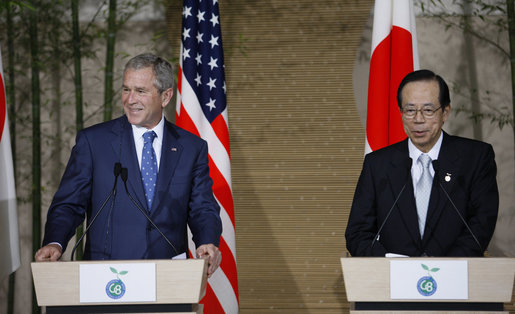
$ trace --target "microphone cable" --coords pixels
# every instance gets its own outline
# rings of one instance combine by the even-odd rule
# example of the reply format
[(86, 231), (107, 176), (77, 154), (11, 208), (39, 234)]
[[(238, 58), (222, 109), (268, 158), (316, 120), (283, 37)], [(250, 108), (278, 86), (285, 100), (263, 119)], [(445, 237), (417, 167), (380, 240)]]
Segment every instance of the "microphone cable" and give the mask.
[(129, 192), (127, 186), (128, 173), (128, 169), (126, 168), (122, 168), (121, 171), (121, 177), (124, 184), (124, 187), (127, 194), (132, 203), (136, 206), (139, 210), (151, 224), (161, 235), (175, 252), (175, 255), (180, 255), (175, 247), (162, 231), (158, 227), (148, 215), (145, 210), (141, 207)]
[(120, 176), (122, 168), (121, 163), (117, 162), (114, 165), (114, 170), (113, 170), (115, 178), (113, 187), (107, 198), (105, 199), (100, 208), (93, 217), (88, 225), (79, 239), (76, 243), (72, 250), (71, 257), (71, 261), (75, 260), (74, 259), (74, 254), (78, 246), (81, 242), (95, 221), (96, 219), (102, 211), (107, 203), (111, 197), (116, 194), (116, 188), (118, 177)]

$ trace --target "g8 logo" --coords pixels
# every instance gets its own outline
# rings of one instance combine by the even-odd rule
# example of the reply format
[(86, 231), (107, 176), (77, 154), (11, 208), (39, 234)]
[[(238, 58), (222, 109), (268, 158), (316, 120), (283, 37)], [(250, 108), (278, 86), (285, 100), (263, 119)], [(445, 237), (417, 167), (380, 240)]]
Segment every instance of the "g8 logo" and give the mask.
[(429, 276), (424, 276), (418, 280), (417, 287), (419, 293), (424, 296), (430, 296), (434, 294), (436, 292), (437, 288), (437, 284), (433, 277)]
[(119, 279), (114, 279), (110, 281), (109, 281), (106, 286), (106, 293), (110, 298), (114, 299), (118, 299), (122, 297), (125, 293), (126, 289), (125, 284)]

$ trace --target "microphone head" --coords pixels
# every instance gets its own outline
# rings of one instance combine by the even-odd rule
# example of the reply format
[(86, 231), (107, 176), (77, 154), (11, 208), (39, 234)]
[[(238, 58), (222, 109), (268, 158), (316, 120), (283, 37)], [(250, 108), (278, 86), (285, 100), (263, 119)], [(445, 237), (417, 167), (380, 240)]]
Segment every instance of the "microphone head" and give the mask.
[(124, 182), (126, 182), (128, 177), (128, 169), (126, 168), (121, 168), (121, 177)]
[(121, 172), (122, 167), (120, 162), (116, 162), (114, 165), (114, 174), (115, 176), (119, 176)]

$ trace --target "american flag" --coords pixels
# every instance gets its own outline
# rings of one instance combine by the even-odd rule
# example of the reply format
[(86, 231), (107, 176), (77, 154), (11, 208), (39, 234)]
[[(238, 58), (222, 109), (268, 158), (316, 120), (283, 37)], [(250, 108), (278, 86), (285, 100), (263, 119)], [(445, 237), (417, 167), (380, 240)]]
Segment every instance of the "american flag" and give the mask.
[[(223, 231), (219, 249), (222, 254), (222, 261), (219, 269), (209, 278), (206, 295), (202, 301), (206, 313), (238, 313), (238, 292), (236, 262), (235, 227), (234, 211), (231, 182), (230, 153), (226, 96), (226, 90), (220, 20), (218, 0), (184, 0), (180, 62), (178, 78), (178, 92), (176, 112), (176, 122), (178, 126), (198, 135), (207, 141), (209, 146), (209, 159), (210, 175), (213, 180), (213, 193), (221, 208), (220, 214), (223, 225)], [(190, 248), (194, 247), (190, 237)]]
[(406, 137), (396, 99), (397, 89), (403, 77), (419, 67), (418, 62), (418, 53), (416, 35), (415, 19), (412, 0), (376, 0), (374, 10), (374, 16), (372, 40), (372, 48), (369, 77), (365, 154), (402, 140)]

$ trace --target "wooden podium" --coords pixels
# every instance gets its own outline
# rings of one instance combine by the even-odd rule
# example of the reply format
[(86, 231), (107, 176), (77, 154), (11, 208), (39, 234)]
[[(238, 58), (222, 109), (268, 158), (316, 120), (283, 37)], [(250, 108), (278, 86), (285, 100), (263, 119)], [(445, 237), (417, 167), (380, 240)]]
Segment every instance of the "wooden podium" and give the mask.
[[(56, 262), (45, 262), (31, 263), (33, 278), (38, 305), (45, 306), (48, 314), (57, 313), (203, 313), (202, 306), (198, 304), (205, 293), (207, 278), (207, 262), (202, 259), (189, 259), (185, 260), (166, 260), (92, 261)], [(131, 264), (134, 263), (155, 263), (156, 296), (154, 302), (126, 302), (122, 301), (101, 303), (80, 302), (80, 276), (79, 271), (80, 265), (104, 264), (107, 266), (115, 264)]]
[[(428, 311), (440, 313), (462, 311), (481, 313), (487, 312), (496, 313), (503, 313), (504, 303), (511, 302), (515, 270), (515, 258), (459, 258), (455, 259), (449, 258), (383, 258), (377, 257), (371, 258), (343, 257), (341, 261), (347, 298), (351, 305), (351, 313), (391, 313), (399, 311), (420, 312)], [(407, 260), (415, 260), (466, 260), (468, 265), (468, 300), (456, 300), (420, 299), (415, 300), (391, 299), (390, 290), (390, 260)]]

